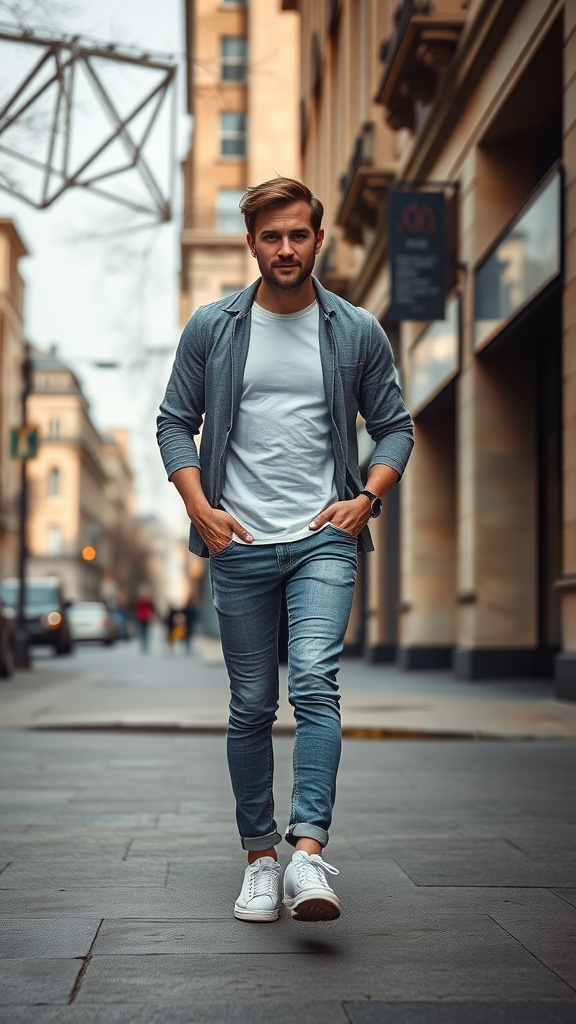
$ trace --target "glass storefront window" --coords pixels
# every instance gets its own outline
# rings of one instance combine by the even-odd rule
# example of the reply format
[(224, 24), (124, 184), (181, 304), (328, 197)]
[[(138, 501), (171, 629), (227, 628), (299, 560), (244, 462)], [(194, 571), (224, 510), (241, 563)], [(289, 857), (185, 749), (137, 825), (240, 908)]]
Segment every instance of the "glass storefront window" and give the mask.
[(416, 412), (431, 400), (456, 375), (460, 366), (460, 329), (459, 296), (454, 296), (446, 302), (446, 320), (432, 322), (416, 341), (408, 353), (408, 394), (410, 410)]
[(515, 220), (489, 255), (475, 271), (475, 309), (474, 346), (478, 349), (503, 328), (507, 322), (561, 273), (561, 175), (557, 170)]

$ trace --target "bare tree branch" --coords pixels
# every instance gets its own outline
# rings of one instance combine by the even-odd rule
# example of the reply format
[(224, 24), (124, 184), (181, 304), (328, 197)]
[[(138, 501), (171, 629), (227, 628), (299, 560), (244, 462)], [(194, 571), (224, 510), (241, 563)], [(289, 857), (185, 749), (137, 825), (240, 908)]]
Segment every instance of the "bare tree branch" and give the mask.
[(60, 19), (74, 15), (78, 10), (78, 5), (65, 0), (0, 0), (0, 14), (8, 16), (10, 23), (15, 25), (23, 31), (30, 31), (43, 29), (60, 30)]

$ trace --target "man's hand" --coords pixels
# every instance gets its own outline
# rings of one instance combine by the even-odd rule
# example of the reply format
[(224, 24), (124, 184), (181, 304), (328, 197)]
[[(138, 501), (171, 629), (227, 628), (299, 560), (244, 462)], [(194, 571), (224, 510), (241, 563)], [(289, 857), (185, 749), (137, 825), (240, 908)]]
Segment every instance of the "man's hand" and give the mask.
[(371, 516), (371, 508), (370, 499), (364, 495), (359, 495), (355, 499), (340, 501), (331, 505), (315, 517), (309, 525), (310, 530), (315, 531), (329, 522), (339, 529), (356, 537), (367, 524)]
[(170, 478), (176, 487), (183, 500), (188, 516), (195, 526), (211, 554), (216, 554), (230, 544), (234, 532), (241, 540), (251, 543), (253, 538), (243, 526), (224, 510), (211, 508), (205, 496), (201, 484), (200, 470), (195, 467), (185, 467), (174, 472)]
[(196, 514), (195, 524), (210, 553), (217, 554), (230, 544), (234, 533), (242, 540), (251, 543), (253, 539), (252, 535), (236, 520), (228, 513), (222, 510), (209, 508), (209, 514), (204, 514), (201, 518)]

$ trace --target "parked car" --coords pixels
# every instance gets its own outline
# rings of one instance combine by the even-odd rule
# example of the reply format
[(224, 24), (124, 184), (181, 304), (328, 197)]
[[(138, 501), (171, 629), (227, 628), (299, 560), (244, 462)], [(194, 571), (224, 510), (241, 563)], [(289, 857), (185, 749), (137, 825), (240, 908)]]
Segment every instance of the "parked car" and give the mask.
[(0, 603), (0, 677), (4, 678), (9, 677), (13, 674), (14, 666), (14, 634), (15, 618), (11, 610)]
[(96, 641), (108, 645), (113, 644), (117, 637), (116, 626), (112, 615), (103, 602), (74, 602), (69, 609), (72, 634), (75, 641)]
[[(61, 655), (69, 654), (73, 650), (67, 606), (57, 577), (33, 577), (26, 580), (24, 616), (30, 645), (47, 644), (53, 646), (56, 654)], [(0, 600), (15, 619), (18, 611), (20, 584), (17, 578), (6, 578), (0, 582)]]

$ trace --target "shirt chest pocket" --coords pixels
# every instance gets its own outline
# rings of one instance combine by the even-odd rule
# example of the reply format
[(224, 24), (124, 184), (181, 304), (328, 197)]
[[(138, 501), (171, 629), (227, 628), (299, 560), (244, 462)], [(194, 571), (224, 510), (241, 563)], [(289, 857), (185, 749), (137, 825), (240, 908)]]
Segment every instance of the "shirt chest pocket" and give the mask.
[(355, 363), (338, 363), (338, 370), (343, 381), (343, 382), (352, 381), (362, 373), (363, 364), (362, 360)]

